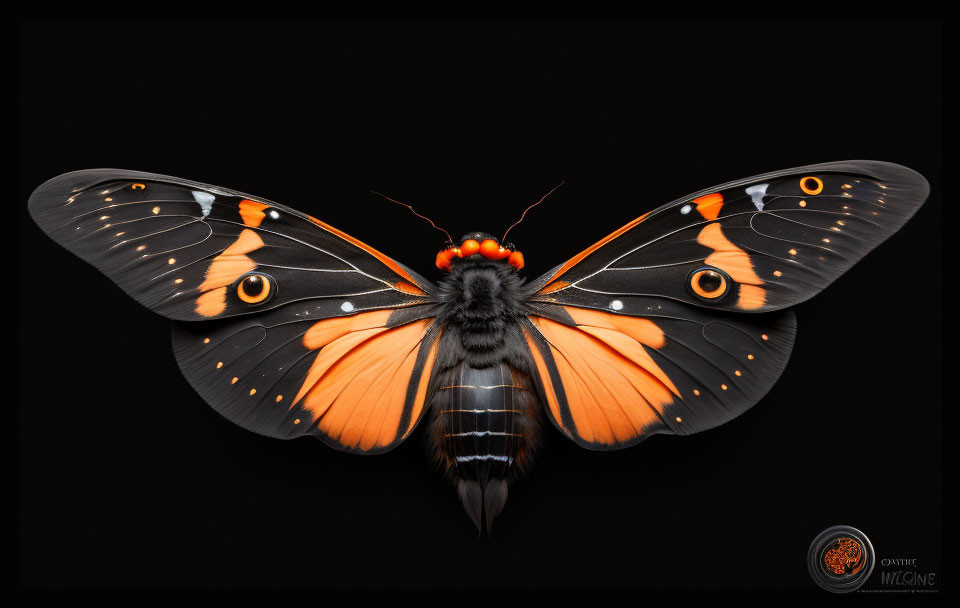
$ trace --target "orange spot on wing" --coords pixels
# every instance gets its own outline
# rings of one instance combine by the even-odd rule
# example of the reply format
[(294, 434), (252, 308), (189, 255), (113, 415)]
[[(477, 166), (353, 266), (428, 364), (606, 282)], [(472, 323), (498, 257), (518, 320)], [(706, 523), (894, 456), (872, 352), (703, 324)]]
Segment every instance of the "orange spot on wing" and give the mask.
[(258, 227), (265, 217), (263, 210), (269, 207), (269, 205), (245, 199), (239, 203), (239, 213), (245, 225), (252, 227)]
[(722, 208), (724, 201), (722, 194), (718, 193), (712, 193), (693, 199), (692, 202), (696, 204), (697, 210), (705, 219), (712, 220), (716, 220)]

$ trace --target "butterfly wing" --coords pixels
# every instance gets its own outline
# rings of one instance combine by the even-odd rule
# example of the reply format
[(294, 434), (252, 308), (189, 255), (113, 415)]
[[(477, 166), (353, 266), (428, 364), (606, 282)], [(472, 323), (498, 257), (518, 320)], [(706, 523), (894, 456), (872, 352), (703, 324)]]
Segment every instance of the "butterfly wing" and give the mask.
[(915, 213), (930, 190), (922, 176), (902, 166), (872, 161), (851, 161), (802, 167), (739, 180), (684, 197), (640, 217), (535, 281), (530, 299), (533, 313), (526, 330), (531, 356), (539, 373), (540, 389), (555, 425), (583, 446), (598, 449), (625, 447), (656, 433), (690, 434), (722, 424), (751, 407), (770, 389), (787, 362), (795, 334), (793, 313), (782, 309), (812, 297), (898, 229)]
[(311, 433), (340, 449), (370, 453), (391, 449), (411, 432), (421, 415), (439, 332), (432, 322), (435, 287), (422, 277), (365, 244), (312, 217), (267, 200), (218, 187), (161, 175), (108, 169), (68, 173), (46, 182), (30, 197), (29, 210), (36, 222), (52, 239), (96, 267), (146, 307), (181, 323), (173, 327), (174, 350), (181, 370), (200, 395), (219, 412), (246, 429), (284, 439)]

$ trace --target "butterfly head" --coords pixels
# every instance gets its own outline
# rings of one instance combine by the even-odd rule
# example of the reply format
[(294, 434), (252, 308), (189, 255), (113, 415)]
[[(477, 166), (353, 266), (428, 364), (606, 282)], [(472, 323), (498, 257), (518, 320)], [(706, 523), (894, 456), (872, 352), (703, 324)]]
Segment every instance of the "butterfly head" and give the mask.
[(437, 254), (436, 265), (442, 270), (451, 271), (453, 260), (457, 258), (462, 259), (479, 256), (475, 259), (484, 258), (509, 264), (518, 270), (522, 269), (524, 264), (523, 255), (510, 244), (502, 244), (494, 236), (481, 232), (470, 232), (461, 238), (459, 244), (448, 242), (446, 247)]

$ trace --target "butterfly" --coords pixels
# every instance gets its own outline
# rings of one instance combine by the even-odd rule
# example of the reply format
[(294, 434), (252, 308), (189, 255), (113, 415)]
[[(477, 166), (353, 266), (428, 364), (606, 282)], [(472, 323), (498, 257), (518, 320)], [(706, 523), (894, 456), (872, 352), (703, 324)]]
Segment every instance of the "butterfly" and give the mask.
[(685, 196), (637, 218), (530, 283), (522, 279), (523, 253), (503, 239), (478, 231), (447, 242), (434, 261), (443, 274), (437, 283), (321, 220), (262, 198), (185, 179), (107, 168), (68, 173), (42, 184), (29, 199), (30, 215), (49, 237), (98, 269), (144, 306), (173, 320), (173, 351), (182, 373), (200, 396), (224, 417), (253, 432), (284, 440), (310, 435), (339, 450), (361, 454), (385, 453), (407, 439), (424, 419), (429, 450), (479, 531), (504, 509), (509, 485), (530, 469), (545, 420), (577, 444), (593, 450), (625, 449), (655, 434), (689, 435), (726, 423), (756, 404), (772, 387), (788, 362), (797, 329), (791, 306), (814, 296), (902, 226), (926, 200), (930, 186), (920, 174), (899, 165), (873, 161), (848, 161), (800, 167), (734, 181)]

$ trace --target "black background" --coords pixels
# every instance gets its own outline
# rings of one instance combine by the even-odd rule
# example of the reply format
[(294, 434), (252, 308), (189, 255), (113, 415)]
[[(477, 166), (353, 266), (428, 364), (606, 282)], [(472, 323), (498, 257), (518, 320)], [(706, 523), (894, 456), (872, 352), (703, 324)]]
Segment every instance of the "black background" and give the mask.
[[(20, 191), (9, 203), (20, 215), (19, 583), (25, 587), (610, 587), (816, 590), (805, 569), (807, 545), (823, 528), (840, 523), (859, 527), (872, 539), (878, 557), (917, 558), (920, 571), (941, 570), (941, 29), (937, 23), (838, 21), (535, 22), (103, 21), (24, 22), (20, 29)], [(371, 188), (412, 204), (457, 236), (471, 229), (500, 233), (531, 203), (564, 178), (568, 182), (511, 233), (533, 278), (640, 214), (686, 193), (736, 178), (802, 164), (860, 158), (896, 161), (924, 173), (933, 186), (930, 199), (907, 226), (818, 297), (797, 307), (799, 334), (792, 360), (780, 381), (755, 408), (722, 428), (684, 439), (656, 437), (635, 448), (611, 453), (586, 452), (547, 427), (545, 448), (530, 478), (516, 485), (491, 539), (479, 538), (452, 492), (428, 466), (420, 435), (383, 457), (340, 454), (311, 439), (282, 442), (254, 435), (227, 422), (201, 401), (178, 372), (170, 347), (168, 322), (142, 308), (104, 277), (44, 237), (25, 212), (27, 196), (43, 180), (73, 169), (115, 167), (169, 174), (261, 195), (319, 217), (429, 276), (444, 237), (404, 209), (367, 193)]]

